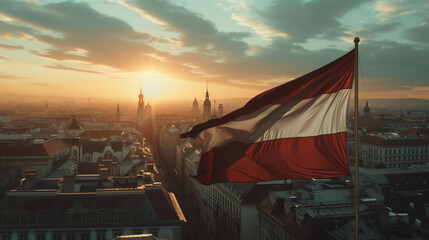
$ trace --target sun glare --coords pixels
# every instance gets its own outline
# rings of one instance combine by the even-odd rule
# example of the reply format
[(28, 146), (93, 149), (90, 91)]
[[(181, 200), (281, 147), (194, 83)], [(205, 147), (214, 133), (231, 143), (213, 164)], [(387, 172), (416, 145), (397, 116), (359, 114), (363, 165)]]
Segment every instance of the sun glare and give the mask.
[(164, 81), (165, 76), (159, 73), (151, 71), (147, 71), (147, 72), (142, 73), (142, 81), (141, 81), (143, 95), (150, 100), (152, 100), (160, 98), (163, 93), (164, 90), (165, 80)]

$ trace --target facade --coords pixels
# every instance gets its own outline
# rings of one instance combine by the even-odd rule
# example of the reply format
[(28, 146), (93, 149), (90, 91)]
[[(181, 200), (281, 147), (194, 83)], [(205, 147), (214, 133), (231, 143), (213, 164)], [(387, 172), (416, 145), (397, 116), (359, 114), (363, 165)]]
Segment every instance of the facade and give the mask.
[(55, 182), (48, 180), (41, 185), (46, 187), (42, 188), (35, 186), (30, 186), (25, 190), (19, 189), (7, 192), (0, 205), (0, 238), (14, 240), (36, 239), (41, 240), (79, 239), (88, 240), (106, 240), (120, 235), (143, 234), (152, 234), (161, 238), (170, 239), (181, 239), (181, 228), (186, 221), (173, 193), (167, 192), (159, 183), (153, 182), (149, 172), (138, 175), (134, 178), (112, 178), (103, 173), (81, 175), (72, 172)]
[(365, 135), (361, 137), (359, 147), (359, 157), (362, 162), (362, 166), (366, 168), (398, 168), (429, 163), (429, 138), (419, 137), (413, 137), (411, 136), (407, 137), (399, 135), (387, 134), (379, 134), (377, 135)]
[(65, 143), (61, 139), (56, 138), (45, 140), (41, 139), (31, 140), (25, 140), (21, 139), (13, 141), (4, 141), (0, 142), (0, 182), (1, 186), (16, 186), (25, 175), (24, 173), (26, 169), (35, 169), (35, 175), (36, 179), (41, 179), (49, 173), (61, 165), (65, 162), (69, 153)]
[(84, 127), (79, 122), (76, 116), (74, 116), (71, 121), (65, 128), (65, 133), (66, 137), (77, 137), (85, 131)]

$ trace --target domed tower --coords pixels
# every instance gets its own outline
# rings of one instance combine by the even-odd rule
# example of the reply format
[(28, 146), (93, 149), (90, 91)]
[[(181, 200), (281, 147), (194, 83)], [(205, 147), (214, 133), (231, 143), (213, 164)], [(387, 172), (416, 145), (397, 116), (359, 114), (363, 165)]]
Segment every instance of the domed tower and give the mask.
[(195, 99), (197, 98), (195, 98), (192, 105), (192, 112), (199, 112), (200, 111), (199, 108), (198, 101)]
[(138, 101), (137, 118), (137, 128), (140, 129), (143, 127), (144, 121), (145, 120), (144, 117), (145, 113), (144, 108), (144, 102), (143, 97), (144, 97), (142, 93), (142, 89), (140, 86), (139, 103)]
[(223, 105), (221, 104), (219, 104), (218, 109), (218, 117), (222, 117), (223, 115)]
[(203, 106), (203, 113), (202, 117), (205, 121), (206, 120), (210, 119), (211, 115), (211, 103), (209, 97), (208, 87), (208, 83), (207, 82), (206, 93), (205, 100)]
[(368, 103), (368, 101), (366, 101), (366, 104), (364, 108), (364, 117), (366, 118), (370, 118), (370, 109)]

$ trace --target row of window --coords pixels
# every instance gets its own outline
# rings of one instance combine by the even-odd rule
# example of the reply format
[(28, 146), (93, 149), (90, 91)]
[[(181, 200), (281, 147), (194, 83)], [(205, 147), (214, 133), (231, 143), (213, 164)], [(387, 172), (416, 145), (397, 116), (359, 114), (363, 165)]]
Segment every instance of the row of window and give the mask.
[[(55, 231), (48, 233), (45, 231), (36, 231), (35, 234), (36, 240), (44, 240), (49, 239), (48, 236), (50, 234), (52, 240), (91, 240), (91, 231), (70, 231), (72, 232)], [(95, 232), (96, 240), (106, 240), (106, 236), (107, 230), (96, 230)], [(0, 232), (0, 240), (12, 240), (12, 231), (7, 232)], [(18, 235), (18, 240), (29, 240), (29, 235), (30, 235), (28, 231), (22, 231), (17, 233)], [(112, 232), (113, 237), (121, 236), (123, 233), (123, 229), (113, 229)], [(148, 229), (148, 233), (158, 236), (159, 230), (158, 228), (152, 228)], [(142, 234), (144, 230), (140, 229), (133, 229), (131, 234)]]
[[(27, 215), (0, 215), (0, 224), (25, 223), (46, 223), (50, 222), (55, 223), (77, 223), (81, 222), (84, 223), (96, 221), (97, 222), (107, 222), (105, 221), (113, 222), (117, 222), (124, 221), (125, 217), (123, 214), (113, 214), (111, 215), (105, 214), (89, 215), (91, 214), (73, 215), (75, 214), (58, 215), (54, 217), (48, 217), (45, 214), (33, 216)], [(139, 221), (143, 219), (143, 213), (136, 212), (132, 220)]]
[(422, 161), (429, 160), (429, 155), (425, 156), (391, 156), (383, 157), (375, 155), (368, 154), (362, 153), (361, 156), (363, 159), (376, 160), (386, 162), (406, 161)]
[(417, 148), (393, 148), (395, 149), (389, 148), (380, 148), (369, 146), (362, 145), (362, 149), (369, 151), (371, 153), (382, 154), (387, 155), (406, 154), (425, 154), (429, 153), (429, 148), (425, 147)]

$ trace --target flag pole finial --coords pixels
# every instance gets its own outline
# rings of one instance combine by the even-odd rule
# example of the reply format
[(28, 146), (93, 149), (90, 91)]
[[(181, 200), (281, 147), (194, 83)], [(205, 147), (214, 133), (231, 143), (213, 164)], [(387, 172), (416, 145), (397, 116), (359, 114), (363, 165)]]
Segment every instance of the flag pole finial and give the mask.
[(357, 44), (361, 41), (360, 40), (359, 37), (355, 37), (354, 39), (354, 43)]

